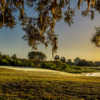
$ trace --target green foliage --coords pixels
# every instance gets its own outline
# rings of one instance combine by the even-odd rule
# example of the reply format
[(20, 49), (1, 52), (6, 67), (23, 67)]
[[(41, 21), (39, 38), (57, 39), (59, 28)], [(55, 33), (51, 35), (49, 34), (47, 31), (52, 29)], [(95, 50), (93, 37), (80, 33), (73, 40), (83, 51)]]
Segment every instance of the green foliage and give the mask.
[(42, 61), (46, 60), (46, 55), (44, 53), (37, 51), (33, 51), (28, 53), (28, 57), (30, 60), (37, 61)]
[(45, 63), (47, 62), (42, 62), (44, 63), (41, 63), (40, 67), (43, 68), (49, 69), (56, 70), (57, 67), (56, 64), (49, 62)]
[(10, 57), (11, 56), (1, 54), (0, 57), (0, 65), (12, 66), (16, 66), (29, 67), (34, 67), (35, 65), (33, 61), (27, 59), (23, 59), (17, 58), (17, 57), (14, 53), (14, 55)]
[(9, 61), (6, 59), (2, 59), (1, 62), (3, 65), (9, 65)]
[(68, 59), (66, 63), (70, 65), (73, 65), (73, 63), (71, 59)]
[(91, 61), (88, 61), (84, 59), (79, 59), (81, 58), (77, 57), (74, 59), (74, 65), (81, 66), (95, 66), (95, 63)]
[(61, 60), (64, 64), (66, 62), (66, 58), (65, 57), (61, 57)]
[[(62, 19), (70, 26), (74, 21), (75, 13), (79, 8), (82, 13), (82, 16), (87, 16), (89, 15), (91, 19), (93, 19), (96, 11), (100, 12), (100, 0), (1, 0), (0, 5), (0, 28), (2, 28), (4, 26), (11, 28), (13, 28), (19, 21), (21, 25), (23, 30), (25, 31), (25, 35), (23, 36), (24, 40), (27, 40), (29, 46), (30, 46), (35, 49), (36, 49), (39, 44), (44, 44), (47, 48), (48, 44), (51, 44), (52, 46), (52, 51), (55, 52), (58, 47), (57, 43), (58, 43), (57, 35), (55, 33), (55, 27), (56, 23), (60, 21)], [(29, 14), (28, 11), (31, 11), (32, 14)], [(85, 9), (83, 10), (82, 11), (82, 6)], [(27, 10), (26, 8), (27, 6)], [(80, 8), (81, 6), (81, 10)], [(18, 12), (20, 13), (17, 13)]]
[[(96, 68), (92, 68), (93, 65), (94, 67), (94, 63), (89, 61), (83, 60), (78, 58), (78, 63), (76, 64), (75, 62), (77, 62), (77, 58), (74, 62), (74, 63), (69, 59), (70, 60), (65, 61), (65, 57), (64, 59), (60, 59), (60, 57), (58, 56), (54, 57), (56, 58), (55, 61), (43, 61), (43, 60), (42, 58), (40, 62), (40, 58), (39, 60), (35, 60), (35, 61), (31, 59), (32, 60), (28, 59), (22, 59), (18, 58), (14, 53), (14, 55), (10, 57), (11, 56), (1, 54), (0, 57), (0, 65), (13, 66), (23, 67), (27, 67), (42, 68), (54, 70), (66, 72), (72, 73), (76, 73), (89, 72), (98, 72), (99, 70), (96, 66), (98, 66), (97, 64), (100, 62), (95, 62), (96, 67), (95, 65)], [(44, 53), (42, 56), (44, 57), (39, 57), (42, 55), (38, 55), (38, 57), (43, 58), (45, 58)], [(37, 52), (35, 52), (36, 54), (36, 58), (37, 56)], [(35, 54), (34, 57), (35, 59)], [(32, 53), (34, 53), (33, 51)]]
[(39, 67), (41, 68), (45, 68), (48, 69), (61, 71), (65, 72), (74, 73), (85, 73), (92, 72), (96, 72), (100, 71), (100, 70), (95, 68), (94, 70), (92, 67), (87, 66), (81, 67), (83, 66), (72, 65), (65, 63), (64, 63), (60, 61), (49, 61), (47, 62), (42, 62)]
[(60, 59), (59, 55), (56, 55), (54, 58), (55, 61), (59, 61)]
[(96, 30), (95, 34), (92, 39), (92, 42), (98, 47), (100, 47), (100, 27), (96, 27), (95, 30)]

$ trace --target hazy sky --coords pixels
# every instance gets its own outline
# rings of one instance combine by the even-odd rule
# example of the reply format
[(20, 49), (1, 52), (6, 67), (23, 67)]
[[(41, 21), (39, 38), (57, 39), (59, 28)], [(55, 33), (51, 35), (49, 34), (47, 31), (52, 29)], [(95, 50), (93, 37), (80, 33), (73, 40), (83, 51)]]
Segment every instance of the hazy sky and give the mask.
[[(57, 53), (57, 54), (61, 56), (65, 56), (68, 60), (69, 58), (74, 59), (75, 57), (79, 57), (84, 59), (97, 61), (100, 60), (100, 48), (95, 47), (95, 45), (91, 43), (91, 39), (93, 35), (95, 32), (95, 26), (100, 26), (100, 14), (96, 14), (95, 18), (92, 22), (89, 17), (90, 16), (84, 17), (78, 15), (78, 17), (75, 17), (75, 23), (70, 27), (62, 21), (58, 23), (57, 23), (56, 27), (56, 31), (59, 35), (59, 42), (58, 40), (59, 47)], [(22, 39), (22, 37), (24, 34), (24, 33), (19, 25), (18, 25), (13, 29), (6, 28), (0, 29), (0, 50), (2, 53), (11, 55), (15, 53), (20, 57), (27, 57), (28, 52), (31, 51), (31, 48), (28, 47), (27, 42)], [(44, 52), (49, 57), (47, 58), (52, 58), (51, 47), (45, 48), (42, 44), (39, 49), (40, 50)]]

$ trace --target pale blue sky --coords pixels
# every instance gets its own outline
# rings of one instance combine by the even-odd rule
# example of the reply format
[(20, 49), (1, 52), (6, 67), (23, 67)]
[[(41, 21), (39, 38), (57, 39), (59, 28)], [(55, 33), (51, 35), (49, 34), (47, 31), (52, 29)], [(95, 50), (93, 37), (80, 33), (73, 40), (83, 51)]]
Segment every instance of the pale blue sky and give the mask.
[[(74, 59), (76, 57), (84, 58), (89, 60), (93, 60), (95, 61), (100, 60), (100, 48), (96, 48), (94, 44), (91, 43), (91, 39), (95, 31), (95, 26), (100, 26), (100, 14), (96, 14), (95, 18), (92, 22), (89, 17), (90, 16), (84, 17), (78, 15), (78, 17), (75, 17), (75, 23), (70, 27), (62, 21), (58, 23), (57, 24), (55, 29), (56, 31), (59, 35), (59, 39), (58, 44), (59, 42), (59, 47), (57, 53), (57, 54), (61, 56), (65, 56), (68, 60), (69, 58)], [(0, 50), (2, 53), (11, 55), (15, 53), (16, 53), (18, 57), (27, 57), (28, 52), (31, 51), (31, 48), (28, 47), (27, 42), (22, 39), (22, 37), (24, 34), (24, 33), (19, 25), (18, 25), (13, 29), (6, 28), (0, 29)], [(39, 49), (40, 50), (44, 52), (49, 57), (47, 58), (52, 58), (51, 47), (45, 48), (42, 44)]]

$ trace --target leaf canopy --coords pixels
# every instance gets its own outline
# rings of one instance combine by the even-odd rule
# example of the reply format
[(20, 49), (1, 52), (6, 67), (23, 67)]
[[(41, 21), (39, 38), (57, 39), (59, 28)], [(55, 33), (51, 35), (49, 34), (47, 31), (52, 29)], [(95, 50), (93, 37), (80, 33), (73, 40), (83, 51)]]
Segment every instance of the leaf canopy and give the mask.
[[(35, 49), (37, 49), (37, 46), (42, 43), (43, 44), (47, 47), (49, 43), (50, 44), (52, 45), (52, 51), (55, 52), (58, 47), (57, 44), (58, 41), (57, 36), (55, 33), (55, 28), (56, 22), (60, 21), (62, 18), (69, 26), (74, 23), (74, 18), (76, 10), (78, 10), (78, 9), (82, 12), (82, 16), (85, 16), (90, 15), (90, 18), (93, 19), (94, 19), (95, 11), (96, 11), (100, 12), (100, 0), (0, 0), (0, 28), (2, 28), (4, 26), (11, 28), (13, 28), (17, 23), (17, 21), (19, 21), (21, 25), (23, 30), (25, 31), (25, 36), (24, 34), (23, 38), (28, 41), (29, 46), (30, 46)], [(32, 14), (30, 14), (29, 15), (28, 10), (32, 9), (31, 10)], [(82, 7), (86, 7), (85, 10), (82, 10)], [(85, 5), (87, 6), (82, 6)]]

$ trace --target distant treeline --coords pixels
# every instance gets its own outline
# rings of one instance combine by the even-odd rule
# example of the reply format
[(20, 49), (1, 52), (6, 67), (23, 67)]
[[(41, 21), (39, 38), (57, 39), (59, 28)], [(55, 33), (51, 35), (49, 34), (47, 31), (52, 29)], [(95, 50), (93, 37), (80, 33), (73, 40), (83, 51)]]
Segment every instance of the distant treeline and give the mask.
[(10, 57), (11, 56), (7, 55), (0, 54), (0, 65), (9, 66), (21, 66), (25, 67), (26, 65), (26, 67), (31, 66), (29, 67), (34, 67), (34, 65), (33, 61), (27, 59), (23, 59), (16, 57), (15, 53), (14, 55)]
[(45, 54), (38, 52), (31, 52), (28, 54), (28, 58), (26, 59), (22, 59), (17, 57), (16, 54), (15, 54), (11, 56), (3, 54), (0, 53), (0, 65), (3, 66), (10, 66), (27, 67), (38, 68), (42, 68), (55, 70), (68, 72), (75, 73), (88, 72), (94, 71), (94, 69), (88, 69), (89, 66), (91, 68), (95, 66), (100, 66), (100, 63), (98, 62), (94, 62), (85, 60), (78, 58), (77, 58), (72, 61), (71, 59), (67, 59), (64, 57), (60, 57), (57, 55), (55, 56), (53, 61), (47, 61), (46, 58)]
[(14, 54), (11, 56), (0, 53), (0, 65), (10, 66), (14, 66), (27, 67), (35, 67), (39, 65), (40, 63), (41, 62), (46, 61), (46, 55), (44, 53), (40, 52), (33, 51), (28, 53), (28, 58), (27, 59), (23, 58), (23, 59), (16, 56), (16, 54)]
[[(39, 63), (49, 62), (51, 61), (46, 61), (46, 55), (44, 53), (40, 52), (32, 52), (34, 51), (30, 52), (29, 51), (28, 58), (26, 59), (19, 58), (15, 55), (17, 54), (15, 54), (11, 56), (0, 53), (0, 65), (6, 65), (10, 66), (8, 65), (15, 66), (22, 66), (26, 67), (24, 66), (33, 67), (37, 67), (35, 66), (40, 64)], [(60, 62), (65, 63), (70, 65), (85, 66), (100, 66), (100, 62), (98, 61), (99, 62), (88, 61), (84, 59), (82, 59), (78, 57), (73, 60), (73, 61), (70, 59), (66, 59), (65, 57), (61, 57), (58, 55), (57, 54), (54, 58), (54, 60), (50, 62)]]
[(76, 57), (73, 61), (70, 59), (66, 59), (66, 57), (61, 57), (58, 55), (57, 54), (54, 58), (54, 61), (60, 61), (64, 63), (66, 63), (70, 65), (83, 66), (100, 66), (100, 61), (95, 62), (86, 60), (84, 59), (80, 59), (82, 58)]
[(68, 65), (83, 66), (100, 66), (100, 62), (86, 61), (88, 60), (81, 59), (77, 57), (78, 58), (76, 58), (72, 61), (71, 59), (67, 59), (64, 57), (60, 57), (57, 55), (55, 56), (53, 61), (46, 61), (46, 55), (40, 52), (29, 52), (28, 57), (27, 59), (22, 59), (17, 57), (16, 54), (15, 54), (11, 56), (0, 53), (0, 65), (10, 66), (14, 66), (29, 67), (43, 67), (48, 68), (48, 67), (52, 69), (58, 69), (55, 67), (59, 67), (57, 68), (59, 69), (63, 67), (65, 67), (66, 63)]

